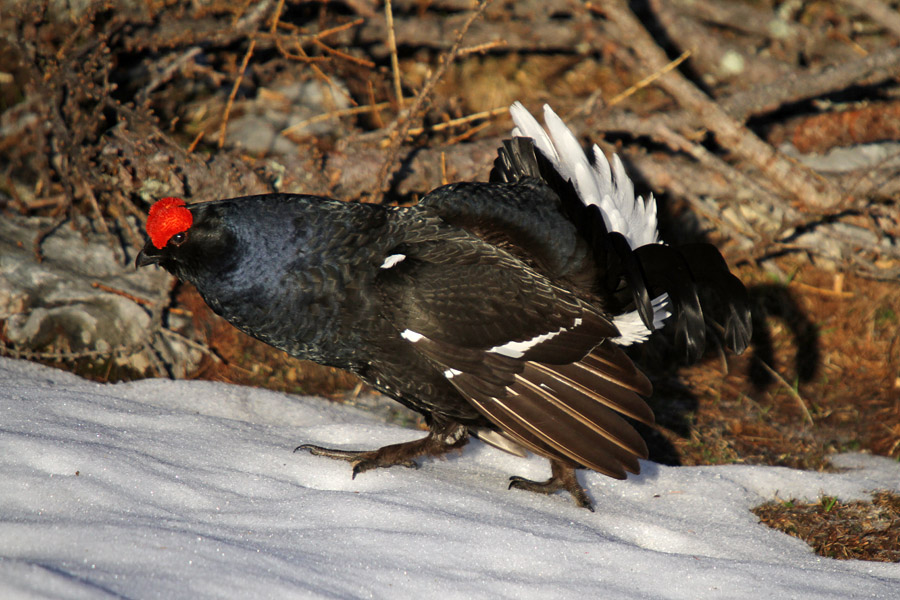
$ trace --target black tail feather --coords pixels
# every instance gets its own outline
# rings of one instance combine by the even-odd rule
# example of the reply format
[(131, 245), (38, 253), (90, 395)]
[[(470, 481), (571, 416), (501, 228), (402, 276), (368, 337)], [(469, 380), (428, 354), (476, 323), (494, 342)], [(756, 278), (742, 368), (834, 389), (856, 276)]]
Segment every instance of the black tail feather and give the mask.
[(535, 148), (531, 138), (516, 138), (502, 140), (502, 147), (498, 149), (497, 157), (494, 161), (494, 165), (489, 177), (489, 181), (496, 182), (514, 183), (526, 177), (544, 179), (537, 160)]
[(608, 257), (614, 257), (618, 259), (618, 268), (607, 267), (607, 274), (618, 273), (620, 268), (628, 288), (631, 292), (633, 302), (638, 313), (646, 327), (652, 331), (654, 327), (654, 312), (650, 295), (639, 260), (623, 235), (615, 231), (606, 236), (611, 252), (607, 252)]
[(655, 293), (660, 292), (668, 293), (675, 321), (675, 339), (677, 348), (684, 353), (689, 362), (694, 362), (701, 357), (705, 348), (706, 332), (704, 309), (700, 303), (699, 292), (706, 290), (713, 292), (718, 300), (715, 306), (725, 310), (725, 343), (738, 354), (742, 353), (749, 344), (752, 333), (751, 315), (747, 291), (741, 281), (731, 273), (723, 257), (715, 246), (705, 243), (691, 243), (678, 246), (655, 244), (642, 246), (634, 251), (641, 265), (647, 286)]
[(697, 284), (689, 265), (677, 248), (660, 244), (648, 244), (635, 250), (649, 287), (656, 293), (664, 291), (668, 294), (675, 322), (675, 337), (676, 347), (686, 355), (688, 362), (695, 362), (701, 357), (705, 348), (705, 335), (706, 329), (703, 314), (698, 295)]
[(736, 354), (741, 354), (749, 345), (752, 334), (751, 310), (748, 293), (742, 282), (731, 273), (726, 262), (720, 253), (714, 246), (704, 243), (692, 243), (679, 246), (678, 249), (687, 262), (695, 279), (717, 295), (719, 301), (717, 305), (725, 308), (727, 312), (725, 319), (725, 335), (726, 343)]

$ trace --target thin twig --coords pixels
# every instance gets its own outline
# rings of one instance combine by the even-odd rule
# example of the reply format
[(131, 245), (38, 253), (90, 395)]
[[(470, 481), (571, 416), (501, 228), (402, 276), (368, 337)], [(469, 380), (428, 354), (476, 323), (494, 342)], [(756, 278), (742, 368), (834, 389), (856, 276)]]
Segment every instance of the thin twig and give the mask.
[(315, 34), (315, 39), (321, 39), (346, 30), (364, 24), (366, 19), (360, 18), (355, 20), (323, 30), (322, 30)]
[(202, 129), (195, 137), (187, 149), (187, 154), (193, 153), (200, 142), (205, 135), (206, 131)]
[(222, 359), (212, 348), (207, 345), (191, 339), (167, 327), (162, 327), (159, 331), (163, 334), (178, 340), (188, 346), (197, 350), (210, 357), (215, 363), (223, 363)]
[(851, 292), (846, 292), (839, 290), (831, 290), (817, 287), (800, 282), (795, 281), (791, 281), (788, 287), (795, 287), (807, 292), (828, 297), (842, 299), (851, 299), (855, 297), (855, 294)]
[(400, 76), (393, 16), (392, 5), (391, 0), (386, 0), (385, 5), (385, 14), (387, 26), (388, 42), (388, 46), (390, 53), (391, 64), (395, 97), (399, 108), (402, 110), (404, 102)]
[(376, 180), (377, 186), (370, 198), (372, 203), (380, 203), (387, 189), (387, 184), (400, 149), (410, 130), (422, 118), (422, 114), (430, 101), (431, 94), (438, 81), (442, 78), (450, 64), (456, 59), (463, 39), (474, 21), (481, 15), (492, 0), (481, 0), (478, 7), (470, 16), (459, 31), (455, 40), (449, 51), (441, 59), (440, 63), (416, 96), (415, 100), (402, 124), (397, 128), (398, 120), (394, 121), (390, 128), (394, 130), (391, 135), (392, 141), (387, 157), (383, 163)]
[(280, 16), (282, 13), (284, 4), (284, 0), (278, 0), (278, 4), (273, 14), (272, 20), (269, 31), (273, 34), (277, 32), (278, 25), (280, 20)]
[(370, 78), (367, 82), (367, 91), (369, 102), (369, 106), (372, 108), (371, 115), (376, 127), (380, 129), (384, 127), (384, 123), (380, 113), (375, 97), (375, 92), (373, 83)]
[(203, 51), (199, 46), (193, 46), (174, 59), (170, 61), (168, 65), (157, 72), (150, 82), (135, 95), (138, 105), (147, 102), (152, 91), (172, 78), (177, 72), (183, 68), (196, 56)]
[(95, 217), (94, 221), (98, 226), (101, 232), (108, 235), (110, 232), (103, 216), (96, 197), (94, 193), (92, 185), (87, 180), (82, 180), (83, 187), (85, 195), (91, 207), (93, 213)]
[(764, 361), (760, 359), (758, 362), (768, 373), (780, 382), (789, 393), (797, 402), (804, 416), (804, 418), (810, 425), (814, 425), (814, 421), (803, 397), (775, 370)]
[(491, 124), (490, 121), (485, 121), (447, 140), (447, 145), (450, 146), (455, 145), (470, 138), (479, 132), (487, 128)]
[(129, 356), (136, 350), (142, 347), (142, 344), (136, 344), (122, 345), (103, 350), (61, 351), (35, 351), (17, 348), (3, 343), (0, 347), (0, 355), (5, 355), (16, 359), (37, 360), (65, 361), (76, 360), (86, 358), (92, 358), (120, 356)]
[(305, 40), (310, 39), (321, 39), (360, 25), (365, 23), (365, 19), (361, 18), (310, 34), (305, 33), (303, 28), (292, 23), (278, 21), (278, 27), (288, 31), (300, 34), (300, 38)]
[(664, 67), (641, 80), (622, 92), (614, 96), (605, 103), (608, 108), (616, 104), (657, 80), (661, 76), (676, 68), (689, 57), (691, 56), (691, 50), (685, 50), (679, 57), (671, 61)]
[(323, 113), (301, 121), (290, 126), (281, 131), (281, 135), (289, 136), (313, 124), (346, 116), (350, 116), (363, 113), (370, 112), (377, 115), (377, 111), (391, 106), (391, 102), (382, 102), (375, 104), (360, 106)]
[(409, 137), (417, 136), (427, 132), (438, 132), (477, 120), (488, 118), (508, 112), (508, 107), (500, 107), (493, 109), (471, 114), (466, 116), (453, 119), (425, 127), (412, 128), (407, 132)]
[(223, 116), (223, 120), (219, 132), (218, 146), (220, 149), (225, 145), (226, 132), (228, 120), (237, 92), (242, 81), (254, 49), (256, 43), (256, 39), (251, 39), (248, 49), (244, 56), (238, 75), (228, 99)]
[(152, 305), (152, 301), (136, 296), (126, 291), (103, 284), (95, 281), (91, 283), (91, 287), (109, 293), (121, 296), (137, 304), (145, 306)]
[[(349, 93), (339, 86), (325, 73), (315, 64), (316, 59), (309, 57), (299, 40), (296, 40), (296, 46), (299, 56), (299, 60), (309, 63), (314, 73), (318, 79), (328, 85), (332, 96), (328, 97), (332, 104), (333, 109), (336, 105), (335, 98), (339, 95), (347, 99), (349, 103), (355, 105), (356, 102)], [(296, 60), (298, 59), (294, 57), (290, 57)]]
[(275, 45), (279, 52), (287, 59), (303, 63), (329, 62), (333, 59), (329, 56), (320, 56), (310, 57), (302, 50), (302, 46), (300, 40), (293, 40), (295, 45), (298, 49), (298, 53), (293, 53), (283, 46), (279, 37), (275, 41)]
[(476, 53), (480, 53), (482, 54), (490, 50), (507, 46), (507, 42), (504, 40), (494, 40), (494, 41), (463, 48), (459, 52), (459, 56), (465, 56)]
[(372, 69), (375, 67), (375, 63), (371, 61), (354, 56), (331, 47), (324, 43), (318, 38), (313, 38), (313, 43), (326, 52), (337, 57), (367, 68)]

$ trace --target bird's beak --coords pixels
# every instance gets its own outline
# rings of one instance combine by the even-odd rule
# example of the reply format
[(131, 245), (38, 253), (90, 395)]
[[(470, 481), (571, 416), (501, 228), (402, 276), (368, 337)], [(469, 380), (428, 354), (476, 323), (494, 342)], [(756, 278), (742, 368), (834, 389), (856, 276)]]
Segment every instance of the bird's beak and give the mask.
[(153, 264), (159, 264), (162, 257), (161, 251), (154, 246), (151, 241), (148, 241), (137, 256), (135, 262), (136, 268), (142, 267)]

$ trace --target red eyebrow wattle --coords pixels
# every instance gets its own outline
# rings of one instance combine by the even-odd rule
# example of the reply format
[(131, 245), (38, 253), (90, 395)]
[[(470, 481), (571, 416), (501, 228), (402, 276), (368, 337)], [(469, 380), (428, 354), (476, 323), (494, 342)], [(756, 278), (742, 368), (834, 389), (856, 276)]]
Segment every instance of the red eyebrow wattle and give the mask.
[(159, 249), (164, 248), (172, 236), (188, 230), (193, 222), (193, 214), (186, 208), (186, 204), (181, 198), (169, 197), (158, 201), (150, 208), (147, 224), (147, 231), (154, 246)]

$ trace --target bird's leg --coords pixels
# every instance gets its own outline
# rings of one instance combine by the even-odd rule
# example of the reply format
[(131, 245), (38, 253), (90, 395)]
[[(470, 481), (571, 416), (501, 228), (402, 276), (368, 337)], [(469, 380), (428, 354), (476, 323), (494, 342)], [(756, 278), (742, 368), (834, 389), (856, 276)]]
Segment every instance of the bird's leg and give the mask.
[(353, 465), (353, 479), (358, 474), (375, 468), (388, 467), (399, 465), (411, 468), (419, 467), (414, 459), (425, 456), (441, 456), (468, 443), (468, 429), (459, 423), (436, 423), (431, 424), (431, 430), (426, 437), (408, 442), (390, 445), (371, 451), (355, 451), (331, 449), (309, 444), (300, 445), (293, 451), (306, 450), (315, 455), (347, 461)]
[(509, 487), (545, 494), (550, 494), (560, 490), (569, 492), (578, 506), (594, 512), (593, 504), (586, 492), (577, 481), (575, 467), (567, 463), (558, 460), (550, 459), (551, 465), (551, 476), (548, 480), (541, 482), (532, 481), (518, 476), (511, 477)]

